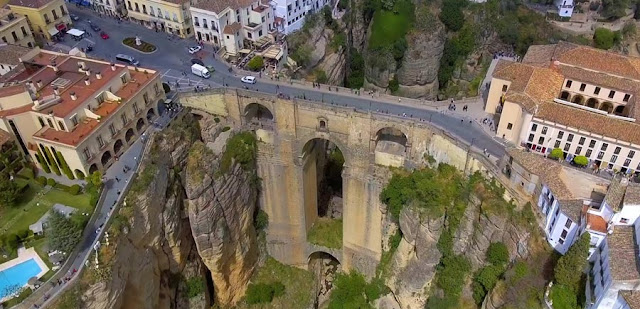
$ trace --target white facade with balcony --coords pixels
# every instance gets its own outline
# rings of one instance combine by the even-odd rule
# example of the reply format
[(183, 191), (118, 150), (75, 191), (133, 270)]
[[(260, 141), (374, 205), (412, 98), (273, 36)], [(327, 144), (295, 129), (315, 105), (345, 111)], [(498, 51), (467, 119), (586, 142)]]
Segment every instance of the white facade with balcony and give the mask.
[(558, 15), (561, 17), (571, 17), (573, 12), (574, 6), (573, 0), (559, 0), (555, 1), (555, 3), (556, 8), (557, 7), (558, 11)]
[(277, 16), (282, 18), (283, 20), (279, 30), (287, 34), (300, 29), (303, 26), (305, 15), (319, 11), (326, 5), (332, 4), (330, 0), (274, 0), (270, 3), (275, 8), (275, 12)]
[[(566, 208), (572, 208), (581, 207), (575, 200), (570, 203), (562, 202), (556, 198), (551, 190), (548, 186), (543, 185), (537, 204), (541, 212), (545, 217), (545, 235), (548, 242), (559, 253), (564, 254), (577, 238), (579, 231), (578, 221), (580, 212), (573, 209), (570, 210)], [(565, 204), (564, 209), (562, 204)]]

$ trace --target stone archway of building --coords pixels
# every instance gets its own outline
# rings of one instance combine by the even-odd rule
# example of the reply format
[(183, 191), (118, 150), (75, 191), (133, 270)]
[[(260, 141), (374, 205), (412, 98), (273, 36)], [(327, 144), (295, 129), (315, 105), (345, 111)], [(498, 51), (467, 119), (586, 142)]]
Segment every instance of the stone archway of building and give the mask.
[(123, 143), (121, 139), (118, 139), (114, 144), (113, 150), (115, 155), (121, 154), (120, 153), (123, 147)]
[(126, 131), (125, 136), (125, 140), (128, 144), (131, 141), (135, 134), (133, 129), (131, 128), (130, 128)]
[(333, 220), (342, 219), (343, 203), (342, 195), (343, 183), (342, 173), (344, 165), (344, 157), (342, 152), (335, 143), (325, 139), (319, 138), (315, 138), (308, 141), (302, 149), (303, 175), (303, 192), (305, 212), (305, 225), (308, 232), (321, 217), (323, 223), (329, 223)]
[(588, 107), (597, 109), (599, 106), (599, 102), (598, 100), (594, 98), (591, 98), (587, 100), (586, 105)]
[(108, 163), (112, 160), (112, 156), (110, 152), (111, 151), (105, 151), (102, 156), (101, 158), (101, 162), (104, 168), (105, 167), (106, 167)]
[(566, 91), (562, 91), (560, 95), (560, 99), (567, 101), (570, 101), (571, 97), (570, 93)]
[(153, 108), (150, 108), (147, 112), (146, 117), (147, 121), (151, 121), (151, 118), (152, 120), (154, 116), (155, 118), (155, 113)]
[(614, 108), (614, 114), (622, 116), (623, 114), (624, 116), (625, 105), (619, 105)]
[(91, 165), (89, 169), (89, 173), (92, 174), (98, 171), (98, 168), (96, 164), (95, 163)]
[(584, 97), (580, 95), (577, 95), (573, 97), (571, 102), (576, 104), (583, 105), (585, 100), (584, 101)]
[(313, 287), (314, 291), (314, 308), (324, 308), (323, 304), (326, 304), (329, 298), (331, 289), (333, 288), (333, 283), (336, 273), (341, 272), (341, 265), (338, 259), (326, 252), (321, 251), (317, 251), (310, 254), (308, 258), (308, 269), (314, 276), (314, 283)]
[(600, 105), (599, 109), (607, 112), (610, 113), (613, 111), (613, 104), (610, 102), (604, 102)]
[(145, 124), (144, 120), (143, 118), (139, 118), (136, 124), (136, 129), (138, 132), (139, 135)]
[(254, 124), (272, 124), (274, 121), (274, 116), (272, 112), (265, 106), (258, 103), (251, 103), (246, 106), (244, 110), (244, 116), (247, 123)]

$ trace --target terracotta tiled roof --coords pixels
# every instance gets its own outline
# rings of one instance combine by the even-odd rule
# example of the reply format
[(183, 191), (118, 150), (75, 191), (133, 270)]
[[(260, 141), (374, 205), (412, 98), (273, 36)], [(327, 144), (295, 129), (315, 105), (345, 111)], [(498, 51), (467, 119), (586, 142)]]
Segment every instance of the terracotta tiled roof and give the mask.
[(192, 7), (208, 11), (214, 12), (218, 14), (228, 8), (234, 10), (249, 7), (255, 1), (251, 0), (197, 0), (191, 5)]
[(510, 85), (505, 98), (508, 101), (522, 105), (527, 110), (533, 113), (538, 105), (542, 102), (551, 101), (558, 96), (564, 80), (564, 77), (554, 70), (549, 68), (532, 66), (532, 65), (500, 60), (495, 69), (494, 77), (506, 80), (511, 81)]
[(640, 271), (638, 270), (637, 251), (637, 247), (634, 235), (635, 233), (634, 226), (621, 226), (615, 226), (612, 234), (607, 237), (608, 247), (610, 259), (610, 267), (613, 280), (627, 281), (630, 280), (640, 280)]
[(601, 216), (590, 213), (586, 214), (587, 227), (588, 229), (599, 232), (605, 234), (607, 233), (607, 223), (604, 218), (601, 217)]
[(71, 146), (76, 146), (82, 141), (101, 123), (96, 120), (89, 118), (85, 118), (85, 120), (77, 125), (71, 132), (61, 131), (46, 127), (44, 127), (39, 131), (34, 134), (34, 138), (40, 138), (44, 140), (60, 143)]
[(554, 52), (556, 48), (556, 44), (550, 44), (548, 45), (533, 45), (529, 47), (525, 55), (522, 60), (523, 63), (532, 64), (530, 65), (548, 66), (553, 57)]
[(0, 62), (10, 65), (17, 65), (20, 63), (19, 58), (31, 50), (30, 48), (23, 47), (18, 45), (6, 44), (2, 44), (0, 47)]
[(46, 5), (55, 0), (10, 0), (8, 4), (10, 5), (26, 7), (33, 8), (39, 8)]
[(626, 190), (624, 197), (623, 204), (626, 205), (640, 205), (640, 184), (633, 183), (629, 183)]
[(0, 146), (4, 145), (4, 144), (13, 139), (11, 134), (5, 131), (0, 129)]
[(620, 291), (620, 295), (623, 297), (630, 309), (640, 309), (640, 291)]
[(33, 104), (30, 104), (11, 109), (1, 110), (0, 113), (0, 117), (3, 117), (12, 116), (32, 111), (32, 108)]
[(23, 84), (16, 84), (11, 86), (1, 87), (0, 90), (0, 97), (6, 97), (11, 96), (27, 91), (27, 90)]
[[(582, 210), (584, 206), (584, 199), (562, 199), (558, 198), (558, 202), (560, 206), (561, 211), (571, 219), (575, 222), (579, 222), (581, 218)], [(556, 195), (556, 191), (553, 191), (553, 189), (550, 185), (550, 187), (554, 195)]]
[(531, 173), (539, 176), (544, 184), (546, 184), (557, 198), (563, 200), (572, 200), (574, 197), (569, 189), (559, 175), (563, 167), (558, 163), (534, 153), (520, 150), (516, 148), (511, 147), (507, 149), (507, 153), (519, 164)]
[(614, 178), (611, 182), (605, 196), (605, 200), (608, 205), (612, 207), (614, 211), (619, 211), (621, 206), (622, 200), (627, 186), (622, 184), (619, 178)]
[(240, 30), (241, 26), (241, 24), (237, 22), (234, 23), (226, 26), (225, 27), (223, 31), (224, 34), (235, 35), (238, 30)]
[(559, 42), (555, 48), (554, 59), (565, 64), (620, 76), (640, 80), (639, 59), (618, 54), (591, 47), (564, 42)]

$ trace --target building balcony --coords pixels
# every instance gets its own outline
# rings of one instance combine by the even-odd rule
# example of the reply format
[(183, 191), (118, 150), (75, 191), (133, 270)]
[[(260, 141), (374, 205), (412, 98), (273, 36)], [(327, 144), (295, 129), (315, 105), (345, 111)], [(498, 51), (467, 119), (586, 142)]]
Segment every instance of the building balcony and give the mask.
[(244, 25), (244, 26), (246, 29), (255, 30), (262, 25), (260, 24), (258, 24), (253, 22), (249, 22), (249, 23)]

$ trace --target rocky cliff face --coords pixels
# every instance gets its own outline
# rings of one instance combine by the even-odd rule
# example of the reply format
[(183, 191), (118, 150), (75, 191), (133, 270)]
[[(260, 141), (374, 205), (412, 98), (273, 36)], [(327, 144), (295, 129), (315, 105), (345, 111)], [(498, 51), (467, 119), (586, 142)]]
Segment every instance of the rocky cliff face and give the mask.
[(404, 56), (401, 66), (397, 73), (398, 79), (400, 85), (398, 94), (407, 97), (432, 99), (436, 98), (438, 91), (438, 71), (444, 48), (444, 44), (446, 39), (444, 28), (438, 23), (433, 23), (437, 25), (431, 32), (415, 31), (407, 35), (408, 48)]
[[(218, 172), (218, 157), (201, 142), (215, 138), (220, 127), (215, 125), (212, 119), (202, 120), (204, 131), (200, 132), (198, 122), (188, 113), (183, 120), (173, 123), (171, 128), (155, 137), (149, 153), (144, 156), (141, 169), (125, 200), (118, 217), (127, 223), (118, 230), (119, 237), (111, 242), (116, 253), (101, 265), (108, 270), (108, 274), (87, 288), (85, 295), (87, 308), (110, 309), (114, 308), (137, 309), (201, 308), (210, 306), (206, 300), (209, 293), (196, 302), (186, 299), (182, 277), (210, 275), (213, 280), (215, 299), (224, 306), (234, 303), (244, 295), (245, 287), (257, 263), (257, 245), (252, 220), (256, 202), (256, 190), (249, 180), (254, 174), (233, 164), (228, 174)], [(198, 150), (204, 154), (199, 171), (203, 178), (197, 182), (192, 172), (182, 169)], [(204, 264), (208, 271), (202, 270)]]

